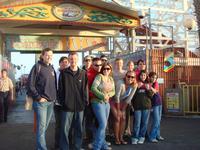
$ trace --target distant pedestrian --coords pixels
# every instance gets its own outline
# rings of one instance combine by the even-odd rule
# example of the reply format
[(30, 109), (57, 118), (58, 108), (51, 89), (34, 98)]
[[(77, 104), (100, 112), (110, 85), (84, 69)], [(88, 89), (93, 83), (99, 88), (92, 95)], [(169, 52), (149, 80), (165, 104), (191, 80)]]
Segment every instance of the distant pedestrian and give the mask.
[[(78, 54), (75, 52), (73, 52), (69, 54), (69, 60), (70, 66), (62, 71), (61, 71), (59, 79), (58, 91), (60, 103), (61, 103), (63, 112), (62, 113), (61, 129), (60, 150), (67, 150), (71, 149), (80, 150), (81, 148), (83, 136), (83, 118), (85, 106), (88, 104), (88, 94), (87, 77), (86, 72), (78, 67)], [(69, 136), (69, 131), (73, 121), (74, 121), (74, 126), (75, 130), (74, 131), (75, 143), (70, 148), (68, 134)]]
[(36, 142), (37, 142), (36, 146), (36, 150), (47, 150), (45, 135), (50, 121), (53, 113), (53, 110), (54, 102), (57, 98), (56, 78), (56, 74), (54, 69), (52, 65), (51, 64), (53, 55), (53, 51), (48, 48), (46, 48), (42, 50), (40, 59), (32, 68), (28, 78), (28, 90), (27, 94), (31, 96), (34, 100), (33, 105), (34, 112), (36, 113)]
[[(57, 101), (55, 101), (54, 109), (55, 119), (55, 144), (54, 146), (56, 150), (59, 149), (60, 134), (61, 124), (62, 108), (60, 104), (59, 105), (59, 100)], [(59, 68), (56, 72), (57, 82), (58, 83), (59, 76), (61, 71), (68, 67), (69, 63), (68, 57), (64, 56), (62, 56), (59, 61)], [(57, 87), (58, 89), (58, 86)]]
[(1, 72), (2, 79), (1, 77), (0, 82), (0, 107), (1, 113), (0, 113), (2, 116), (0, 117), (0, 121), (8, 122), (7, 121), (7, 117), (9, 105), (9, 101), (11, 100), (12, 102), (14, 98), (13, 97), (13, 84), (11, 80), (8, 76), (8, 73), (6, 69), (2, 69)]

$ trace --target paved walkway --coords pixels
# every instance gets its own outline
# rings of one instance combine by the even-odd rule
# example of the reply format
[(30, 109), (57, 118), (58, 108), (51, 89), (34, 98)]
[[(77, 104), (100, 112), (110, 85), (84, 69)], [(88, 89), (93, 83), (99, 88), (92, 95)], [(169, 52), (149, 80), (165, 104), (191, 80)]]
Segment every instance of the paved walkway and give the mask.
[[(165, 141), (155, 144), (147, 142), (142, 145), (125, 145), (127, 146), (121, 145), (122, 146), (111, 145), (114, 150), (154, 150), (200, 150), (200, 117), (193, 118), (189, 118), (163, 117), (161, 128), (162, 135), (165, 139)], [(8, 123), (4, 123), (0, 124), (0, 150), (35, 150), (35, 135), (33, 132), (33, 124), (32, 126), (33, 118), (33, 111), (24, 111), (24, 95), (17, 98), (17, 100), (11, 111), (9, 112)], [(51, 150), (53, 146), (54, 142), (54, 123), (52, 122), (49, 127), (47, 134), (47, 141), (48, 149)]]

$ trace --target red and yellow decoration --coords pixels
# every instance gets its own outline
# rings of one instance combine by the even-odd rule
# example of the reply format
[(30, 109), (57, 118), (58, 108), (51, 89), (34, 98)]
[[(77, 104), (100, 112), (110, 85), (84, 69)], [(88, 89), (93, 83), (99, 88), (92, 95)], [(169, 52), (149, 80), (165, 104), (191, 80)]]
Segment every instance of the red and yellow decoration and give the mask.
[(48, 22), (63, 24), (95, 24), (109, 26), (117, 26), (130, 27), (134, 27), (139, 25), (139, 20), (132, 17), (127, 16), (123, 16), (119, 14), (101, 9), (93, 6), (89, 6), (85, 4), (76, 2), (77, 3), (72, 3), (60, 1), (50, 1), (52, 2), (48, 2), (28, 5), (22, 6), (17, 6), (8, 8), (4, 8), (0, 9), (0, 21), (5, 21), (3, 20), (10, 21), (14, 20), (21, 21), (26, 21), (28, 22), (33, 21), (45, 22), (43, 23)]

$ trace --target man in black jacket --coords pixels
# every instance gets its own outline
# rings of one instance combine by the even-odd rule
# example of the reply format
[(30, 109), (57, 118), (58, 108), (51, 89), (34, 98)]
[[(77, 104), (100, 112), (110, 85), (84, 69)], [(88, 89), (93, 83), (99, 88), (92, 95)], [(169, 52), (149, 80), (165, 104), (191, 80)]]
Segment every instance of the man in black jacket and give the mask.
[[(61, 122), (62, 108), (60, 104), (57, 102), (60, 100), (56, 101), (54, 107), (55, 123), (55, 146), (54, 144), (55, 150), (59, 149), (60, 135)], [(61, 71), (68, 67), (69, 61), (68, 62), (68, 57), (64, 56), (62, 56), (59, 61), (59, 69), (56, 71), (57, 79), (58, 82), (59, 76)]]
[(54, 101), (55, 101), (57, 97), (56, 80), (56, 74), (54, 69), (51, 64), (52, 60), (53, 52), (51, 49), (47, 48), (43, 50), (42, 49), (41, 57), (40, 61), (33, 66), (29, 75), (28, 80), (28, 89), (27, 94), (33, 98), (33, 107), (34, 111), (36, 114), (36, 143), (37, 141), (36, 148), (38, 150), (47, 150), (46, 144), (45, 135), (47, 128), (52, 116), (53, 110)]
[(69, 54), (69, 59), (70, 67), (63, 70), (60, 74), (58, 89), (60, 103), (61, 103), (63, 111), (62, 115), (61, 132), (60, 149), (63, 150), (69, 150), (69, 141), (68, 137), (69, 131), (73, 120), (74, 118), (74, 126), (75, 130), (74, 137), (75, 137), (74, 146), (72, 149), (79, 150), (81, 149), (82, 142), (83, 126), (82, 122), (83, 120), (83, 114), (84, 109), (88, 102), (88, 91), (87, 80), (87, 76), (85, 71), (80, 69), (77, 65), (78, 61), (78, 54), (75, 52), (73, 52)]

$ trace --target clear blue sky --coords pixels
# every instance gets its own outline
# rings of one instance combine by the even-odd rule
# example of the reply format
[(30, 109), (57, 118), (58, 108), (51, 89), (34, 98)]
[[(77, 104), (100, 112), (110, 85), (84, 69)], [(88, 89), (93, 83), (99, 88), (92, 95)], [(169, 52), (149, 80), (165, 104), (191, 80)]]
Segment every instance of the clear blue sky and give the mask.
[[(11, 55), (11, 62), (16, 65), (22, 66), (20, 70), (17, 70), (16, 68), (16, 73), (15, 78), (17, 79), (23, 74), (28, 74), (30, 71), (32, 67), (35, 63), (35, 54), (22, 54), (18, 52), (12, 52)], [(61, 56), (65, 56), (67, 54), (54, 54), (53, 59), (53, 64), (55, 69), (57, 69), (59, 65), (59, 63), (58, 63)], [(82, 57), (80, 53), (79, 58), (79, 66), (83, 65), (82, 64)]]

